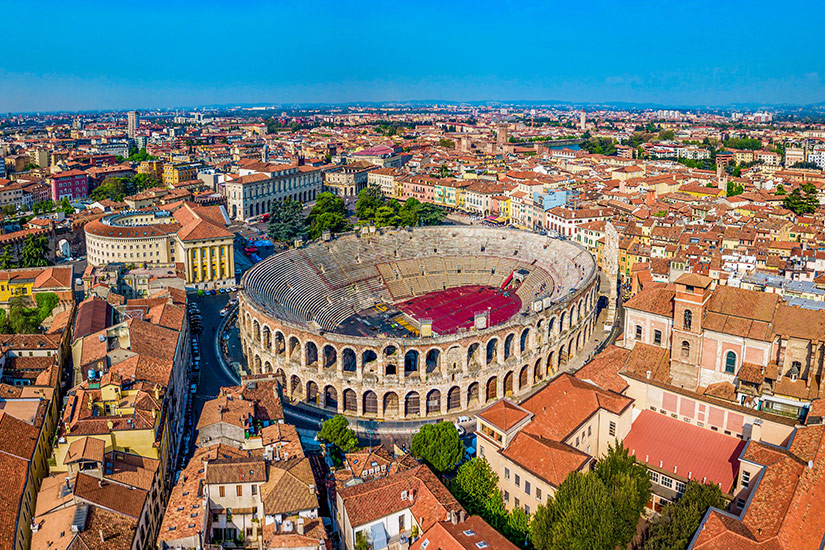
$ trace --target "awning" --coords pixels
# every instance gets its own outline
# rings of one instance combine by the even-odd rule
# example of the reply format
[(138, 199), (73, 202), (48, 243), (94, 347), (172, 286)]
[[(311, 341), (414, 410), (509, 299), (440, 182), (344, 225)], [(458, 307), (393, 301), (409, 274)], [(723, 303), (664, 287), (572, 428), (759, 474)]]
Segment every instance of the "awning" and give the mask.
[(490, 215), (485, 218), (485, 220), (490, 221), (497, 221), (497, 217), (494, 215)]
[(372, 537), (372, 548), (375, 550), (382, 550), (388, 546), (387, 534), (385, 529), (383, 523), (379, 523), (372, 526), (370, 530)]

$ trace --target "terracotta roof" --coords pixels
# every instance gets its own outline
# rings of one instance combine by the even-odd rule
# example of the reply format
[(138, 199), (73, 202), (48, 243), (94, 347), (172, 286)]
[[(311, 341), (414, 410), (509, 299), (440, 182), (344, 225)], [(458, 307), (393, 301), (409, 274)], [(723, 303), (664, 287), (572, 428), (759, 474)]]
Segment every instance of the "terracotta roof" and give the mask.
[(304, 457), (268, 463), (268, 478), (266, 482), (261, 488), (261, 494), (265, 512), (268, 515), (284, 514), (289, 515), (318, 507), (317, 491), (315, 485), (315, 481), (309, 459)]
[(624, 304), (625, 308), (643, 311), (672, 318), (673, 312), (675, 290), (664, 287), (654, 287), (643, 290)]
[(105, 443), (103, 440), (91, 437), (83, 437), (71, 442), (64, 458), (64, 464), (70, 464), (81, 460), (98, 462), (102, 464), (105, 447)]
[(565, 444), (523, 431), (520, 431), (501, 452), (501, 454), (555, 487), (558, 487), (571, 472), (578, 471), (590, 461), (590, 457), (585, 453)]
[(488, 545), (483, 547), (498, 550), (518, 550), (516, 546), (509, 541), (478, 516), (470, 516), (462, 522), (453, 523), (449, 521), (443, 521), (435, 524), (410, 546), (410, 550), (471, 550), (480, 550), (478, 544), (484, 542)]
[(506, 399), (502, 399), (489, 406), (477, 414), (477, 416), (504, 431), (508, 430), (521, 422), (530, 415), (530, 412), (522, 408)]
[(74, 487), (74, 493), (77, 498), (88, 503), (117, 512), (126, 516), (137, 519), (141, 516), (147, 496), (147, 491), (111, 481), (99, 479), (80, 472), (75, 476)]

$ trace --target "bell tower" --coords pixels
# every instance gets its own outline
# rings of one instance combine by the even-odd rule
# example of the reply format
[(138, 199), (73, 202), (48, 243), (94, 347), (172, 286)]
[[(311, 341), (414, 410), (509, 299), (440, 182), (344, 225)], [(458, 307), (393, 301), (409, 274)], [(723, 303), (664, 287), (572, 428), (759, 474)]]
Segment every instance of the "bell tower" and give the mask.
[(674, 282), (677, 288), (674, 300), (673, 332), (671, 342), (671, 375), (673, 384), (688, 389), (695, 390), (698, 386), (702, 349), (702, 326), (707, 304), (712, 294), (713, 286), (713, 280), (706, 276), (690, 273), (685, 273)]

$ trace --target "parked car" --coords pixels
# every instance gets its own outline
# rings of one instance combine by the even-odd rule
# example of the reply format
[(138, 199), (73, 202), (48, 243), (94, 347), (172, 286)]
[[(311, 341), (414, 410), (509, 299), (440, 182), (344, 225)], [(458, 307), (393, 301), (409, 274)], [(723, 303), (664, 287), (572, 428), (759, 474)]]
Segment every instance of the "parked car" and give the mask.
[(192, 394), (196, 394), (197, 392), (197, 384), (193, 383), (190, 386), (190, 393)]

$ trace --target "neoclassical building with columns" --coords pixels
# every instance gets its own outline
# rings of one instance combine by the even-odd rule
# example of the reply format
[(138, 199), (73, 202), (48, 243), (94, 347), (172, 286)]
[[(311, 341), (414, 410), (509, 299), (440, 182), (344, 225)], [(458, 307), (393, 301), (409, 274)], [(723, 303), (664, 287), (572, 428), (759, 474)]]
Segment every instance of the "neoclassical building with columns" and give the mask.
[[(598, 298), (598, 271), (592, 256), (578, 245), (525, 232), (477, 227), (444, 226), (347, 234), (329, 242), (315, 242), (302, 249), (286, 251), (262, 261), (244, 275), (238, 320), (247, 367), (252, 374), (271, 374), (282, 382), (287, 398), (351, 416), (397, 419), (415, 419), (476, 410), (504, 396), (519, 396), (550, 379), (581, 350), (595, 329)], [(360, 334), (342, 329), (369, 310), (387, 312), (403, 301), (448, 289), (469, 286), (504, 289), (520, 299), (521, 308), (514, 315), (491, 326), (477, 325), (445, 334), (420, 335), (427, 332), (386, 332), (388, 324)], [(408, 316), (403, 323), (412, 328), (423, 320)]]
[(85, 228), (88, 264), (97, 266), (115, 263), (142, 265), (178, 264), (184, 273), (187, 286), (196, 289), (230, 285), (234, 283), (233, 233), (226, 228), (229, 221), (224, 208), (220, 206), (202, 206), (183, 201), (156, 208), (119, 212), (88, 223)]

